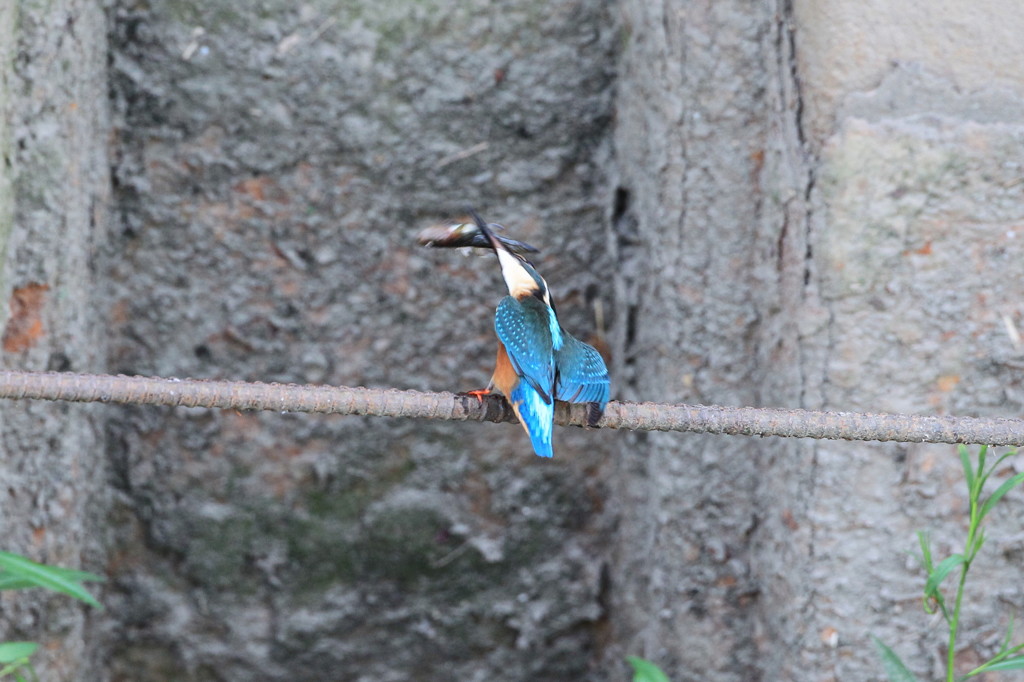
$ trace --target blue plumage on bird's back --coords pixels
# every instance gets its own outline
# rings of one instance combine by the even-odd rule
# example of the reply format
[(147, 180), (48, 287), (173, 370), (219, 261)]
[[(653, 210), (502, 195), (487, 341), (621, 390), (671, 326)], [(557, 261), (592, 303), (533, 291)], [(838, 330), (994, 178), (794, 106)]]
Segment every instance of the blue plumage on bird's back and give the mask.
[(532, 385), (544, 397), (550, 400), (554, 390), (555, 364), (549, 328), (546, 318), (546, 307), (532, 296), (521, 301), (507, 295), (499, 304), (495, 317), (495, 328), (498, 338), (505, 346), (516, 373)]
[(508, 386), (497, 386), (506, 396), (528, 434), (536, 454), (543, 457), (551, 457), (554, 407), (555, 362), (545, 304), (532, 296), (518, 300), (512, 296), (507, 296), (499, 303), (495, 316), (495, 329), (515, 376)]

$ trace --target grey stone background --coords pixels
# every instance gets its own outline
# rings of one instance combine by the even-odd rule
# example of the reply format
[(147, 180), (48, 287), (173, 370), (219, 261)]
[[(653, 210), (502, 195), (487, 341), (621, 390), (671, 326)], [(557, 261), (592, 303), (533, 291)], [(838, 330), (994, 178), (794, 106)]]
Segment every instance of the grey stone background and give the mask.
[[(503, 291), (494, 261), (415, 247), (415, 231), (472, 205), (544, 251), (538, 260), (568, 330), (608, 343), (617, 399), (1015, 417), (1021, 412), (1024, 349), (1013, 334), (1024, 314), (1024, 12), (1011, 0), (958, 3), (588, 0), (457, 2), (22, 0), (0, 4), (0, 223), (3, 367), (453, 390), (482, 387), (494, 361), (490, 313)], [(924, 680), (938, 675), (945, 639), (920, 609), (914, 530), (930, 529), (941, 552), (956, 551), (966, 521), (959, 464), (951, 447), (558, 430), (554, 461), (535, 459), (517, 426), (33, 403), (0, 403), (1, 548), (107, 574), (101, 613), (37, 592), (0, 594), (0, 638), (41, 641), (40, 677), (55, 680), (628, 680), (625, 654), (653, 659), (675, 680), (881, 680), (869, 634), (889, 642)], [(1016, 492), (992, 518), (957, 657), (964, 670), (995, 651), (1009, 614), (1021, 615), (1024, 496)]]

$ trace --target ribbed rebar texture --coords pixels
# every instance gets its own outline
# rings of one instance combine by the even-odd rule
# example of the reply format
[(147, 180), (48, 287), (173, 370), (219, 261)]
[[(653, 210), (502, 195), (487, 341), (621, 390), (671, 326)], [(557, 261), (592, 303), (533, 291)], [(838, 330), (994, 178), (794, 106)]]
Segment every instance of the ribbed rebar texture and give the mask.
[[(515, 421), (515, 416), (501, 397), (488, 396), (482, 401), (464, 394), (340, 387), (0, 370), (0, 398), (218, 408), (226, 409), (324, 413), (452, 420)], [(857, 440), (978, 444), (1013, 446), (1024, 444), (1024, 420), (963, 417), (811, 411), (761, 408), (610, 402), (598, 427), (618, 429), (703, 432), (715, 434)], [(557, 424), (584, 426), (587, 418), (585, 405), (558, 404), (555, 417)]]

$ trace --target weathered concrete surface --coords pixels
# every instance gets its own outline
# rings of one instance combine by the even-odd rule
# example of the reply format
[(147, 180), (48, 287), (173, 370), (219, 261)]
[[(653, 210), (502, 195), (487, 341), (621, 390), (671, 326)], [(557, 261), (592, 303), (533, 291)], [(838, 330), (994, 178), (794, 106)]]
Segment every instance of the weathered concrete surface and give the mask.
[[(552, 286), (567, 327), (584, 335), (594, 329), (593, 303), (613, 304), (602, 230), (615, 34), (606, 2), (319, 3), (117, 3), (112, 15), (114, 99), (118, 116), (116, 184), (122, 220), (110, 307), (112, 370), (133, 373), (460, 390), (484, 386), (493, 364), (493, 309), (503, 292), (494, 260), (426, 250), (413, 242), (417, 230), (470, 204), (545, 250), (537, 265)], [(600, 467), (622, 437), (598, 432), (559, 432), (554, 462), (536, 459), (519, 427), (145, 409), (119, 411), (108, 433), (119, 498), (111, 609), (119, 618), (110, 636), (113, 679), (369, 679), (566, 680), (589, 676), (602, 620), (602, 552), (610, 531)]]
[[(0, 8), (0, 293), (0, 365), (7, 368), (103, 371), (105, 341), (95, 311), (101, 308), (98, 281), (103, 269), (99, 251), (104, 236), (109, 189), (106, 138), (108, 128), (105, 17), (95, 1), (58, 0), (50, 2), (4, 2)], [(54, 564), (103, 572), (101, 519), (107, 500), (97, 407), (79, 405), (0, 402), (0, 490), (4, 491), (0, 522), (1, 548)], [(100, 679), (89, 643), (98, 614), (65, 597), (37, 591), (0, 593), (0, 640), (29, 639), (43, 645), (35, 659), (41, 680)]]
[[(859, 3), (834, 0), (823, 2), (793, 0), (792, 11), (799, 47), (796, 54), (800, 80), (806, 88), (804, 124), (809, 132), (808, 142), (817, 147), (833, 134), (841, 120), (835, 113), (851, 95), (873, 91), (890, 73), (906, 68), (923, 69), (946, 81), (945, 94), (952, 99), (988, 98), (985, 91), (1006, 89), (1021, 94), (1021, 66), (1024, 62), (1024, 45), (1018, 38), (1024, 30), (1024, 13), (1014, 0), (982, 0), (965, 4), (950, 0), (895, 2), (872, 0)], [(907, 88), (899, 94), (910, 107), (925, 91), (920, 88)], [(999, 116), (1013, 112), (971, 104), (976, 115)], [(956, 111), (946, 102), (936, 102), (936, 107), (926, 107), (933, 113)], [(886, 113), (885, 103), (880, 103), (875, 113)]]
[[(617, 397), (818, 408), (1020, 414), (1022, 212), (1021, 47), (989, 36), (1020, 32), (1013, 6), (902, 8), (845, 2), (527, 2), (400, 5), (373, 3), (113, 3), (109, 16), (115, 124), (110, 138), (118, 212), (109, 269), (96, 254), (104, 239), (107, 163), (103, 33), (94, 3), (61, 0), (0, 7), (3, 87), (0, 186), (3, 269), (5, 365), (169, 375), (456, 389), (483, 386), (493, 357), (490, 312), (502, 291), (493, 261), (420, 250), (410, 238), (421, 225), (470, 202), (546, 250), (538, 265), (552, 286), (568, 329), (589, 332), (599, 303), (611, 342)], [(943, 644), (919, 609), (913, 530), (931, 528), (940, 552), (954, 551), (963, 526), (962, 482), (953, 449), (558, 431), (554, 462), (535, 459), (518, 427), (148, 409), (105, 408), (110, 494), (102, 488), (93, 409), (2, 404), (2, 481), (9, 490), (0, 525), (9, 547), (48, 561), (95, 568), (109, 550), (107, 612), (87, 627), (80, 607), (31, 593), (1, 597), (2, 636), (34, 637), (49, 645), (41, 667), (47, 679), (623, 679), (625, 654), (647, 655), (678, 680), (879, 679), (869, 633), (890, 642), (923, 678), (935, 677)], [(963, 630), (963, 667), (992, 652), (1007, 613), (1021, 608), (1019, 492), (996, 513)], [(95, 271), (110, 273), (109, 288), (96, 287)]]
[[(790, 310), (799, 336), (801, 405), (813, 408), (1016, 416), (1023, 409), (1018, 368), (1023, 350), (1015, 334), (1024, 314), (1023, 243), (1024, 67), (1017, 42), (1002, 51), (1002, 32), (1019, 32), (1022, 15), (1014, 3), (984, 3), (968, 6), (796, 1), (790, 16), (795, 33), (797, 123), (807, 155), (806, 216), (798, 228), (807, 233), (805, 308)], [(952, 447), (821, 443), (790, 448), (764, 468), (760, 496), (765, 521), (758, 535), (765, 678), (798, 680), (869, 679), (882, 675), (868, 636), (874, 634), (895, 648), (923, 680), (940, 677), (946, 639), (920, 610), (921, 572), (906, 552), (916, 552), (915, 529), (931, 530), (942, 556), (961, 549), (966, 518), (961, 468)], [(963, 673), (996, 651), (1001, 628), (1023, 604), (1018, 557), (1024, 500), (1017, 492), (996, 513), (968, 601), (957, 660)]]
[[(17, 7), (9, 3), (0, 7), (0, 148), (4, 161), (0, 169), (0, 253), (6, 253), (6, 244), (11, 231), (14, 217), (12, 164), (8, 163), (13, 152), (10, 128), (15, 106), (12, 89), (14, 78), (13, 68), (17, 15)], [(7, 312), (0, 312), (0, 320), (6, 320)]]
[[(637, 2), (622, 3), (625, 44), (618, 87), (615, 146), (620, 176), (612, 228), (622, 275), (616, 327), (623, 358), (615, 376), (626, 399), (747, 405), (759, 403), (758, 326), (765, 298), (773, 296), (774, 282), (761, 281), (763, 267), (756, 244), (762, 218), (760, 171), (766, 154), (768, 65), (773, 63), (770, 6), (736, 3)], [(635, 652), (659, 663), (673, 680), (750, 680), (758, 677), (753, 604), (759, 591), (753, 579), (748, 543), (759, 522), (752, 501), (762, 442), (693, 436), (640, 433), (616, 460), (615, 497), (620, 514), (611, 579), (613, 642), (608, 658)]]
[[(627, 40), (619, 78), (616, 142), (622, 214), (613, 218), (622, 270), (618, 328), (630, 397), (840, 409), (1016, 415), (1022, 410), (1017, 367), (1022, 349), (1008, 330), (1021, 324), (1022, 199), (1019, 61), (981, 43), (1022, 16), (1019, 11), (913, 7), (915, 21), (893, 21), (908, 10), (840, 2), (761, 5), (627, 2), (623, 4)], [(875, 633), (895, 646), (924, 678), (934, 677), (943, 644), (918, 608), (922, 576), (905, 554), (915, 548), (914, 529), (931, 528), (944, 554), (961, 538), (964, 511), (959, 466), (953, 448), (836, 443), (731, 442), (654, 435), (637, 437), (634, 454), (621, 459), (616, 498), (622, 513), (612, 571), (612, 651), (640, 650), (666, 667), (672, 679), (777, 680), (875, 679), (882, 673), (868, 635)], [(963, 666), (993, 652), (1000, 624), (1022, 600), (1016, 567), (1022, 497), (1016, 494), (992, 523), (1003, 535), (988, 551), (964, 637)], [(938, 24), (948, 27), (942, 39), (928, 33)]]

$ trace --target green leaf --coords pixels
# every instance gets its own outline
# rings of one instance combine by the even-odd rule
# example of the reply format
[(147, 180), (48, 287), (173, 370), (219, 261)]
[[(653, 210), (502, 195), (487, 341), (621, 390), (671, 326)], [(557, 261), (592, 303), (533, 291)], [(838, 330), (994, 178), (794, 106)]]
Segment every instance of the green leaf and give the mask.
[(960, 554), (955, 554), (941, 561), (929, 575), (925, 587), (924, 592), (926, 596), (934, 597), (938, 596), (938, 589), (949, 573), (964, 563), (964, 557)]
[(1009, 657), (1024, 649), (1024, 642), (1009, 649), (1009, 642), (1012, 640), (1013, 620), (1011, 616), (1011, 621), (1007, 631), (1007, 635), (998, 654), (979, 666), (967, 673), (964, 677), (965, 679), (990, 670), (995, 666), (1006, 660), (1014, 661), (1024, 659), (1024, 657), (1012, 658)]
[(625, 660), (633, 667), (634, 673), (633, 682), (670, 682), (668, 677), (665, 674), (657, 665), (639, 657), (631, 656), (627, 656)]
[(1017, 455), (1016, 450), (1012, 450), (999, 457), (996, 461), (984, 474), (978, 486), (978, 495), (980, 498), (980, 492), (991, 475), (997, 471), (1002, 462), (1011, 457)]
[(1016, 449), (1012, 449), (1000, 456), (992, 467), (990, 471), (994, 471), (998, 469), (1001, 464), (1006, 460), (1017, 455), (1018, 454)]
[(917, 533), (921, 550), (923, 567), (928, 574), (933, 570), (933, 563), (930, 545), (930, 535), (925, 531), (917, 531)]
[(83, 580), (102, 581), (102, 577), (90, 573), (48, 566), (34, 562), (22, 556), (6, 552), (0, 551), (0, 566), (8, 575), (4, 577), (31, 581), (35, 585), (71, 596), (90, 605), (102, 610), (100, 603), (86, 590), (80, 584)]
[(984, 518), (996, 503), (1011, 490), (1022, 482), (1024, 482), (1024, 472), (1020, 472), (1011, 478), (1007, 480), (986, 500), (981, 509), (979, 516), (979, 521)]
[(965, 477), (969, 492), (969, 495), (974, 492), (975, 476), (973, 467), (967, 447), (961, 444), (962, 445), (958, 445), (958, 451), (964, 472)]
[(64, 575), (68, 579), (74, 580), (80, 582), (105, 582), (107, 578), (90, 572), (72, 569), (53, 567)]
[(905, 665), (895, 652), (876, 637), (872, 636), (873, 641), (881, 659), (885, 670), (890, 682), (917, 682), (916, 678)]
[(19, 663), (7, 665), (1, 668), (0, 669), (0, 679), (9, 674), (14, 674), (15, 682), (25, 682), (24, 678), (15, 672), (23, 666), (24, 663), (18, 662)]
[[(5, 571), (0, 571), (0, 590), (11, 590), (44, 587), (38, 584), (35, 580), (18, 576), (14, 576)], [(77, 581), (102, 581), (102, 578), (89, 573), (78, 571), (70, 571), (66, 569), (59, 569), (56, 567), (48, 567), (54, 570), (64, 571), (66, 579)]]
[(27, 579), (7, 575), (6, 572), (0, 572), (0, 590), (10, 590), (31, 588), (38, 587), (38, 585), (32, 581)]
[[(90, 572), (29, 562), (44, 568), (49, 572), (61, 576), (66, 579), (81, 582), (91, 581), (92, 582), (105, 582), (105, 577)], [(3, 560), (8, 557), (25, 561), (30, 561), (23, 556), (0, 551), (0, 568), (4, 568), (3, 564)], [(16, 566), (13, 570), (17, 570)]]
[[(932, 574), (935, 569), (930, 544), (930, 534), (926, 531), (917, 531), (918, 538), (921, 552), (922, 565), (928, 575)], [(929, 614), (933, 614), (937, 610), (932, 606), (933, 601), (942, 611), (944, 616), (948, 618), (943, 596), (937, 592), (933, 594), (925, 593), (922, 600), (922, 606), (924, 611)]]
[(39, 644), (32, 642), (5, 642), (0, 644), (0, 664), (8, 664), (28, 658), (37, 651)]
[(1013, 614), (1011, 614), (1007, 629), (1006, 635), (1000, 650), (1000, 653), (1008, 651), (1013, 638), (1014, 626), (1015, 623)]
[(982, 666), (979, 672), (1010, 670), (1020, 670), (1024, 669), (1024, 656), (1018, 656), (1020, 657), (1009, 658), (999, 662), (995, 663), (990, 666)]

